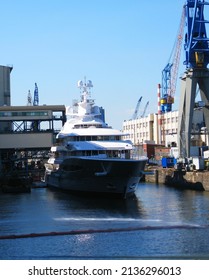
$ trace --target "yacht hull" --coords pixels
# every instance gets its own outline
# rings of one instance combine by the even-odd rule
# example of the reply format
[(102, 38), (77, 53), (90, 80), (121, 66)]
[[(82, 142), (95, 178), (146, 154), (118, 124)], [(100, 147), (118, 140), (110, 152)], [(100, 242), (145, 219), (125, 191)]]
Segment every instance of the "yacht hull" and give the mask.
[(134, 193), (138, 184), (140, 180), (143, 175), (143, 172), (147, 159), (143, 158), (139, 160), (117, 159), (107, 159), (85, 158), (86, 157), (79, 158), (73, 157), (64, 160), (56, 171), (52, 170), (49, 165), (46, 168), (46, 177), (45, 179), (48, 186), (68, 191), (80, 192), (97, 193), (101, 193), (121, 195), (125, 197), (129, 194)]

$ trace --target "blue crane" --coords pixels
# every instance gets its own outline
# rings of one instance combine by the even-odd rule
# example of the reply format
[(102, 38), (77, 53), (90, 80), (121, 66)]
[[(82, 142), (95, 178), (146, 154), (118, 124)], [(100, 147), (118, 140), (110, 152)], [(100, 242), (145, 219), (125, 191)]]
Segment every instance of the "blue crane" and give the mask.
[[(35, 83), (34, 95), (33, 106), (37, 106), (39, 105), (39, 101), (38, 88), (37, 83)], [(35, 131), (39, 131), (40, 129), (40, 121), (38, 120), (34, 120), (31, 124), (31, 130)]]
[(33, 106), (38, 106), (39, 105), (39, 101), (38, 88), (37, 83), (35, 83), (34, 95)]
[(188, 69), (193, 68), (207, 68), (209, 61), (209, 39), (206, 32), (206, 25), (209, 21), (204, 19), (204, 9), (205, 5), (209, 5), (209, 2), (202, 0), (188, 0), (185, 6), (186, 24), (186, 29), (184, 49), (186, 58), (184, 63)]
[(191, 137), (193, 113), (194, 109), (197, 86), (199, 87), (201, 98), (206, 105), (203, 109), (205, 124), (208, 132), (209, 130), (209, 70), (207, 67), (209, 63), (209, 39), (207, 35), (207, 29), (209, 21), (205, 19), (204, 14), (207, 6), (208, 9), (209, 3), (204, 0), (187, 0), (184, 6), (185, 14), (185, 39), (184, 43), (185, 59), (184, 63), (186, 66), (186, 70), (184, 74), (181, 78), (181, 92), (179, 109), (178, 128), (178, 145), (180, 158), (189, 158), (190, 156)]
[(172, 50), (170, 56), (169, 60), (162, 72), (161, 97), (160, 104), (161, 102), (161, 109), (162, 113), (168, 112), (172, 111), (172, 105), (174, 102), (174, 96), (176, 89), (177, 78), (179, 66), (181, 51), (183, 35), (184, 27), (184, 22), (185, 18), (184, 14), (184, 10), (183, 9), (182, 13), (179, 27), (175, 42)]

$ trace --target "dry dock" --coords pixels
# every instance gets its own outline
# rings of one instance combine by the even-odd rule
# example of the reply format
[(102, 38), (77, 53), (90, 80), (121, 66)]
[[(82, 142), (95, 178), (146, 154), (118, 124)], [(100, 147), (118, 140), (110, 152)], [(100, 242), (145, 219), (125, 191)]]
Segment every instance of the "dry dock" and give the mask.
[(209, 171), (203, 170), (205, 171), (187, 171), (189, 172), (181, 171), (177, 171), (173, 168), (166, 168), (158, 167), (150, 169), (146, 170), (145, 175), (145, 181), (151, 183), (162, 184), (171, 185), (175, 187), (199, 190), (209, 191)]

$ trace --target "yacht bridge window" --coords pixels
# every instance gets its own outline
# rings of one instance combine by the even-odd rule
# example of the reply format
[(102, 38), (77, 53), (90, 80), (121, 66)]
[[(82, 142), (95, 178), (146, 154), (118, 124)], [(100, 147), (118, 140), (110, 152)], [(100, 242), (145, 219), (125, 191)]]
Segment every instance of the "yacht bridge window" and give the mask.
[(76, 124), (78, 125), (74, 125), (74, 129), (84, 128), (88, 128), (92, 127), (97, 128), (102, 128), (102, 124)]
[(130, 150), (85, 150), (83, 151), (68, 151), (56, 152), (52, 152), (51, 155), (52, 156), (55, 158), (63, 158), (73, 156), (94, 156), (99, 157), (103, 156), (107, 158), (124, 158), (129, 159), (130, 157)]
[[(65, 140), (66, 142), (71, 141), (69, 142), (74, 141), (117, 141), (121, 140), (121, 136), (115, 135), (103, 135), (99, 136), (101, 135), (95, 136), (88, 135), (84, 136), (69, 136), (65, 138)], [(56, 139), (57, 144), (62, 143), (62, 139)]]

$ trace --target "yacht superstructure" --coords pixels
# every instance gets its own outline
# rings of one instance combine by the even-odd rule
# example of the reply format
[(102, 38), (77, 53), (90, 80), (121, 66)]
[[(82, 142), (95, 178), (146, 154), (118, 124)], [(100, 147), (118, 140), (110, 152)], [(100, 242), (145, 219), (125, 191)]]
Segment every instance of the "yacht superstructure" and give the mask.
[(122, 140), (123, 133), (109, 126), (105, 121), (104, 109), (95, 105), (94, 101), (91, 97), (90, 91), (93, 86), (91, 81), (79, 81), (78, 86), (81, 91), (81, 98), (80, 102), (74, 101), (73, 106), (66, 108), (66, 114), (68, 118), (66, 122), (57, 136), (56, 146), (51, 147), (51, 155), (46, 166), (46, 183), (50, 186), (66, 190), (74, 191), (118, 194), (124, 196), (135, 191), (137, 185), (142, 175), (147, 159), (146, 157), (141, 157), (137, 160), (132, 158), (133, 146), (131, 142)]

